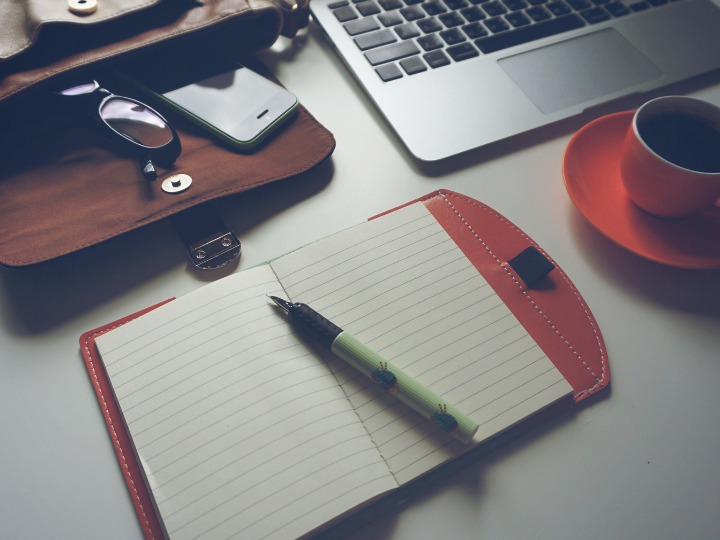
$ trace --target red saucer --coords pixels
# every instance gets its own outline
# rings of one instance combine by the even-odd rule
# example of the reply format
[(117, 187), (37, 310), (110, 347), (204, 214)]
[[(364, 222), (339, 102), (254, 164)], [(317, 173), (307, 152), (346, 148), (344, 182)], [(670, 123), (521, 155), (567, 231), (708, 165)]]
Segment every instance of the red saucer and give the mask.
[(586, 125), (575, 134), (567, 146), (563, 160), (563, 174), (566, 187), (572, 201), (593, 226), (617, 244), (642, 257), (667, 265), (684, 268), (705, 269), (720, 268), (720, 208), (714, 208), (702, 214), (682, 219), (666, 219), (654, 217), (639, 209), (627, 196), (621, 180), (619, 164), (620, 149), (626, 132), (631, 123), (634, 111), (613, 114), (598, 119)]

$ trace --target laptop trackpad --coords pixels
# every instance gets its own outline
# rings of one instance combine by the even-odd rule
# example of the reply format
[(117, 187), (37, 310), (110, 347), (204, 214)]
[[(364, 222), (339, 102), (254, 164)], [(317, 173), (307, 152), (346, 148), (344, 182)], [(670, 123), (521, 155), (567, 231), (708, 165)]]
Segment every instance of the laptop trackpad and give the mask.
[(656, 66), (614, 29), (608, 28), (600, 31), (502, 59), (497, 62), (502, 68), (535, 104), (542, 112), (547, 114), (584, 103), (660, 77), (662, 73)]

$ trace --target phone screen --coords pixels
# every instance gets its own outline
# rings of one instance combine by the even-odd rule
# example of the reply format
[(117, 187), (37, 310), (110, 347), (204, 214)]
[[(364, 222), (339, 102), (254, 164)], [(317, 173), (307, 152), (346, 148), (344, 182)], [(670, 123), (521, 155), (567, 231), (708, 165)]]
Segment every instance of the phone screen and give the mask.
[(241, 68), (217, 75), (163, 94), (165, 98), (177, 104), (201, 120), (228, 134), (239, 141), (251, 141), (269, 126), (293, 107), (297, 100), (295, 96), (281, 87), (258, 75), (248, 68)]

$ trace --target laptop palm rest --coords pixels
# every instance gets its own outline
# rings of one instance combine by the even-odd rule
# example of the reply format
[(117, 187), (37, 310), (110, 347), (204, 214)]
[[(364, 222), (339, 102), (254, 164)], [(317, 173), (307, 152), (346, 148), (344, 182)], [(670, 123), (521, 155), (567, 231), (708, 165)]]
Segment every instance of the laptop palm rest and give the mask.
[(544, 114), (548, 114), (606, 96), (661, 77), (664, 73), (613, 28), (606, 29), (499, 60), (499, 65)]

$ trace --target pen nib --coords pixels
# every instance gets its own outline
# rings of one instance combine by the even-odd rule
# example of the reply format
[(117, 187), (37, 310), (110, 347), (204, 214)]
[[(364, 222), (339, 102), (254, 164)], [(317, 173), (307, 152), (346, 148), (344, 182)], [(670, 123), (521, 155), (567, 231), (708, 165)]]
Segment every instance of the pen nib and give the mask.
[(269, 298), (273, 300), (285, 313), (289, 313), (289, 311), (292, 306), (293, 305), (288, 302), (280, 298), (273, 296), (269, 296)]

